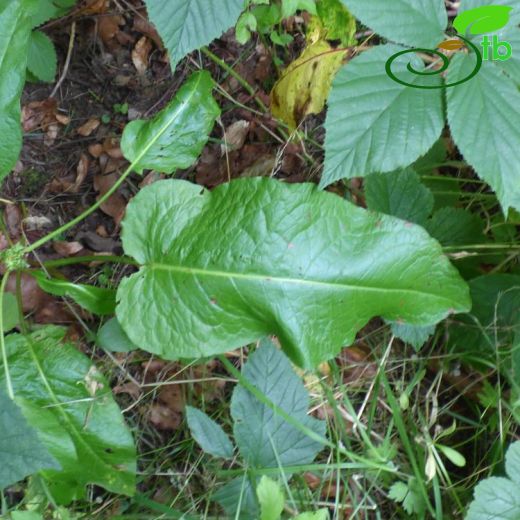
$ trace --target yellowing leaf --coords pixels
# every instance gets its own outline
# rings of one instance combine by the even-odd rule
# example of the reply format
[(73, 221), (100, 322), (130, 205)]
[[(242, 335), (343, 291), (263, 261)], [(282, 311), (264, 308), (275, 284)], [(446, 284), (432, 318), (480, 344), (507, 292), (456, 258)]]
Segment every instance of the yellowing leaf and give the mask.
[(271, 109), (274, 116), (286, 122), (291, 129), (296, 128), (306, 115), (319, 113), (323, 108), (329, 92), (334, 76), (341, 66), (346, 51), (342, 50), (336, 51), (325, 40), (318, 40), (308, 45), (299, 58), (289, 65), (275, 85), (271, 93)]
[(343, 46), (349, 46), (355, 44), (356, 21), (355, 17), (350, 13), (343, 3), (339, 0), (319, 0), (316, 5), (318, 16), (326, 32), (326, 39), (331, 40), (340, 40)]

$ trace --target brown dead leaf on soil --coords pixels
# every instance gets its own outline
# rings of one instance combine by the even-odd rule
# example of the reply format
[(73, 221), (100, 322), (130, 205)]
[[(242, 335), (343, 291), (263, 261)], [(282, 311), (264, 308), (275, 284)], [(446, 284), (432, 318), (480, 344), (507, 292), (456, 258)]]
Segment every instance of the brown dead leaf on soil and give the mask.
[(164, 48), (162, 41), (156, 29), (148, 20), (141, 16), (135, 16), (133, 20), (133, 30), (140, 33), (145, 36), (151, 39), (159, 49), (163, 50)]
[(63, 257), (67, 257), (74, 256), (84, 250), (84, 246), (80, 242), (74, 241), (75, 242), (60, 241), (56, 241), (52, 243), (54, 251)]
[(61, 177), (54, 177), (47, 186), (47, 190), (52, 193), (78, 193), (88, 174), (90, 164), (90, 160), (86, 154), (81, 154), (80, 159), (77, 166), (75, 175), (71, 174)]
[(367, 380), (372, 381), (377, 374), (377, 365), (373, 360), (369, 347), (362, 345), (354, 345), (343, 349), (338, 359), (339, 363), (343, 368), (343, 381), (347, 384), (355, 386), (363, 385)]
[(82, 15), (90, 15), (101, 14), (107, 11), (109, 4), (109, 0), (86, 0), (86, 4), (81, 10)]
[(229, 152), (241, 149), (244, 145), (246, 139), (248, 135), (251, 122), (244, 120), (240, 120), (233, 123), (226, 129), (224, 137), (224, 142), (221, 146), (221, 156), (225, 155), (226, 151)]
[(146, 36), (142, 36), (144, 37), (140, 38), (132, 51), (132, 61), (139, 75), (144, 75), (147, 71), (150, 53), (152, 49), (152, 45), (150, 41)]
[[(116, 191), (101, 205), (100, 209), (106, 214), (113, 218), (118, 227), (124, 215), (126, 209), (127, 201), (121, 194)], [(94, 180), (94, 188), (99, 193), (97, 200), (103, 196), (112, 188), (119, 178), (118, 174), (114, 172), (107, 175), (99, 174), (101, 175), (95, 175)]]
[(153, 404), (148, 413), (148, 419), (157, 429), (166, 431), (171, 430), (175, 430), (179, 428), (182, 422), (182, 414), (179, 413), (172, 410), (167, 406), (159, 404)]
[(99, 127), (101, 123), (99, 119), (94, 118), (90, 118), (81, 126), (77, 129), (77, 134), (82, 136), (84, 137), (88, 137)]
[(33, 132), (39, 130), (45, 132), (44, 139), (44, 145), (48, 147), (52, 146), (58, 136), (60, 125), (64, 126), (70, 123), (70, 117), (57, 113), (57, 101), (53, 98), (49, 98), (42, 101), (34, 101), (23, 106), (21, 119), (24, 132)]

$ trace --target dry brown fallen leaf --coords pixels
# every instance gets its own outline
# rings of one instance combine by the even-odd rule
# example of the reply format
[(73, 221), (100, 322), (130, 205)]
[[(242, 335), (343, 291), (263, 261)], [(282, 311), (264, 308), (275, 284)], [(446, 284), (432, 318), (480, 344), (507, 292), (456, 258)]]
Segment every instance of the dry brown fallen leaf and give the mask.
[(101, 14), (105, 12), (108, 8), (109, 0), (86, 0), (86, 4), (81, 11), (82, 14), (87, 15)]
[(75, 241), (71, 242), (63, 241), (56, 241), (52, 243), (54, 251), (63, 257), (67, 257), (74, 256), (84, 249), (84, 246), (79, 242)]
[(141, 16), (135, 16), (133, 20), (133, 30), (142, 34), (146, 36), (152, 40), (159, 49), (164, 49), (163, 44), (161, 39), (156, 29), (148, 20)]
[(77, 134), (82, 135), (80, 136), (86, 137), (90, 136), (100, 125), (101, 124), (99, 119), (94, 118), (90, 118), (90, 119), (77, 129)]
[(240, 120), (235, 122), (228, 127), (225, 132), (224, 138), (224, 142), (221, 146), (221, 154), (222, 156), (227, 152), (238, 150), (242, 148), (248, 135), (250, 126), (250, 122), (245, 120)]
[(53, 98), (49, 98), (42, 101), (33, 101), (22, 107), (22, 125), (24, 132), (31, 132), (37, 129), (45, 130), (49, 124), (54, 123), (56, 119), (57, 101)]
[(356, 386), (361, 386), (368, 380), (372, 381), (377, 374), (377, 365), (374, 361), (369, 347), (364, 345), (355, 345), (343, 349), (338, 360), (343, 369), (343, 379), (344, 383)]
[(152, 45), (150, 41), (146, 36), (142, 36), (144, 37), (140, 38), (132, 51), (132, 61), (139, 75), (144, 75), (148, 67), (149, 56), (152, 49)]
[[(106, 214), (112, 217), (118, 227), (124, 215), (126, 209), (127, 201), (121, 194), (116, 191), (100, 206), (101, 210)], [(98, 199), (103, 196), (112, 188), (119, 178), (117, 173), (114, 172), (107, 175), (95, 175), (94, 180), (94, 189), (99, 192)]]
[(124, 25), (125, 20), (122, 16), (116, 15), (106, 15), (98, 18), (98, 33), (101, 40), (105, 47), (110, 51), (116, 51), (120, 45), (117, 39), (117, 37), (120, 31), (120, 26)]
[(86, 154), (81, 154), (81, 156), (77, 166), (75, 175), (70, 174), (63, 177), (55, 176), (47, 186), (47, 190), (53, 193), (78, 193), (87, 176), (89, 170), (90, 160)]
[(168, 407), (160, 404), (153, 404), (148, 413), (148, 419), (158, 430), (175, 430), (179, 428), (182, 422), (182, 415), (172, 410)]
[(70, 118), (57, 112), (57, 101), (53, 98), (49, 98), (42, 101), (34, 101), (23, 106), (21, 119), (23, 128), (25, 132), (31, 132), (37, 130), (41, 130), (45, 132), (44, 139), (44, 145), (48, 147), (53, 145), (58, 135), (60, 125), (66, 125), (70, 123)]

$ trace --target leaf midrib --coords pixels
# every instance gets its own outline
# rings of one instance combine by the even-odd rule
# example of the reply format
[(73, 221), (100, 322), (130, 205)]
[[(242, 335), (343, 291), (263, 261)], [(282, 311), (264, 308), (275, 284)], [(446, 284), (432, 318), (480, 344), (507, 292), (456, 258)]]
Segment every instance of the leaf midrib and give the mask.
[[(69, 432), (74, 439), (85, 448), (87, 452), (91, 454), (92, 460), (99, 461), (98, 463), (111, 472), (115, 471), (113, 467), (100, 457), (94, 449), (87, 443), (74, 423), (63, 409), (62, 407), (64, 403), (59, 400), (52, 387), (42, 367), (34, 348), (34, 345), (31, 337), (28, 334), (25, 338), (29, 348), (28, 350), (34, 364), (51, 400), (56, 406), (65, 423), (70, 426)], [(87, 483), (80, 481), (82, 485)], [(91, 482), (95, 484), (97, 482)]]
[(449, 302), (453, 307), (458, 307), (457, 303), (451, 299), (438, 295), (432, 292), (425, 292), (414, 289), (377, 287), (362, 285), (354, 285), (345, 283), (329, 282), (308, 279), (273, 276), (267, 274), (245, 273), (188, 267), (180, 265), (175, 265), (155, 263), (144, 264), (142, 268), (147, 268), (158, 271), (164, 271), (210, 277), (235, 279), (251, 281), (259, 281), (272, 283), (300, 285), (320, 288), (332, 290), (364, 290), (370, 292), (409, 293), (407, 294), (426, 295), (436, 298), (439, 300)]

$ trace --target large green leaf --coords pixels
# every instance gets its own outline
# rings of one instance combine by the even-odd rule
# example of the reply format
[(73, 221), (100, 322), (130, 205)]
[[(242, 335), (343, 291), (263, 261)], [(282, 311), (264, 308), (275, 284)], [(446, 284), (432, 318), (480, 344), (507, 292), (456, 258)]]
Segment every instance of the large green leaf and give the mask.
[(437, 44), (443, 40), (448, 20), (444, 0), (341, 0), (360, 21), (382, 36), (394, 42), (415, 47), (422, 47), (435, 48)]
[[(303, 432), (287, 422), (279, 415), (239, 384), (234, 390), (231, 402), (231, 414), (234, 420), (234, 436), (241, 454), (248, 466), (256, 468), (267, 468), (311, 463), (322, 448), (321, 444), (310, 438)], [(326, 425), (324, 421), (318, 421), (308, 415), (309, 395), (300, 378), (296, 375), (287, 358), (269, 340), (264, 340), (258, 350), (249, 358), (242, 371), (243, 376), (273, 403), (304, 426), (323, 437), (325, 433)]]
[[(223, 486), (213, 495), (212, 499), (219, 503), (226, 512), (229, 518), (244, 520), (249, 520), (253, 518), (258, 518), (259, 511), (259, 507), (254, 487), (251, 482), (252, 480), (246, 473), (243, 476), (235, 478)], [(237, 514), (238, 505), (240, 504), (240, 512)]]
[(126, 158), (131, 162), (135, 161), (134, 168), (137, 172), (142, 173), (143, 169), (153, 169), (166, 173), (171, 173), (180, 168), (186, 168), (192, 165), (198, 157), (207, 141), (216, 119), (220, 114), (220, 110), (212, 96), (212, 91), (214, 84), (209, 72), (203, 71), (192, 75), (180, 89), (173, 100), (151, 120), (137, 120), (130, 123), (125, 127), (121, 143), (122, 150)]
[(60, 466), (39, 439), (36, 432), (27, 422), (18, 406), (0, 389), (0, 491), (8, 486), (42, 469), (60, 468)]
[[(466, 161), (474, 167), (479, 176), (489, 183), (496, 193), (505, 212), (511, 207), (520, 209), (520, 161), (518, 161), (518, 151), (520, 147), (520, 93), (515, 84), (493, 63), (486, 61), (479, 73), (472, 80), (447, 90), (449, 124), (455, 141)], [(458, 54), (452, 61), (448, 74), (448, 82), (455, 81), (469, 73), (474, 68), (475, 60), (473, 56)]]
[(371, 174), (365, 180), (365, 192), (367, 207), (372, 210), (377, 211), (419, 224), (423, 224), (433, 211), (434, 199), (432, 192), (422, 184), (414, 170), (409, 168), (398, 172), (383, 174)]
[(145, 0), (150, 20), (154, 23), (169, 53), (173, 70), (179, 61), (187, 54), (211, 42), (236, 23), (240, 14), (244, 7), (244, 0)]
[(0, 181), (11, 171), (18, 158), (22, 144), (20, 97), (25, 80), (25, 75), (29, 42), (32, 27), (31, 20), (32, 10), (36, 4), (37, 0), (3, 0), (0, 4), (0, 140)]
[[(382, 45), (365, 52), (342, 68), (336, 76), (328, 102), (328, 109), (326, 122), (325, 163), (321, 185), (325, 186), (339, 179), (367, 175), (371, 173), (388, 172), (407, 166), (426, 153), (439, 137), (444, 125), (443, 104), (441, 90), (411, 88), (396, 82), (387, 75), (385, 68), (386, 61), (403, 48), (393, 45)], [(438, 76), (425, 78), (407, 71), (410, 55), (416, 70), (422, 70), (424, 64), (413, 54), (402, 56), (395, 61), (392, 70), (401, 79), (415, 85), (440, 85), (441, 80)]]
[[(47, 326), (27, 336), (13, 334), (6, 337), (7, 360), (16, 398), (29, 424), (38, 431), (38, 435), (48, 450), (61, 465), (62, 471), (46, 470), (42, 472), (55, 499), (62, 504), (83, 496), (85, 484), (96, 484), (116, 493), (133, 495), (135, 486), (135, 451), (132, 436), (126, 427), (117, 405), (113, 400), (108, 382), (96, 369), (88, 358), (69, 343), (63, 342), (65, 330), (57, 327)], [(0, 372), (0, 384), (5, 384), (2, 366)]]
[(211, 192), (181, 180), (160, 181), (142, 190), (129, 205), (123, 224), (123, 244), (125, 251), (142, 265), (139, 272), (123, 280), (118, 291), (117, 317), (131, 341), (150, 351), (169, 359), (209, 356), (242, 346), (268, 334), (277, 334), (288, 356), (301, 366), (312, 367), (336, 354), (343, 345), (352, 343), (356, 333), (373, 315), (420, 325), (428, 325), (440, 320), (451, 312), (463, 312), (470, 307), (467, 286), (443, 254), (439, 245), (422, 229), (391, 217), (366, 212), (332, 194), (320, 191), (312, 184), (289, 185), (272, 179), (252, 178), (238, 180), (220, 186)]

